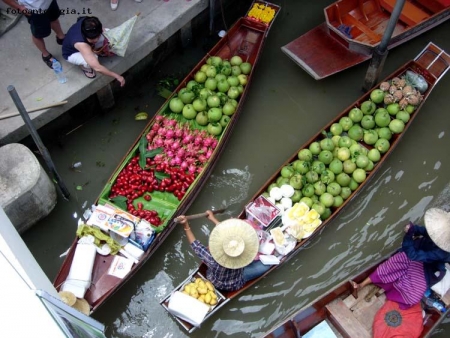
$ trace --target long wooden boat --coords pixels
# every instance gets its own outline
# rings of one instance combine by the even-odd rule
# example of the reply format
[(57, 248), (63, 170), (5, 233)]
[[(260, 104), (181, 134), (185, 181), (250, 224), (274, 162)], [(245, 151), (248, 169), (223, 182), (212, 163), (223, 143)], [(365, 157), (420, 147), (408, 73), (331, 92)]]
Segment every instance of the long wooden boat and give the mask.
[[(390, 141), (390, 147), (372, 169), (366, 173), (367, 177), (363, 182), (356, 186), (349, 196), (343, 202), (339, 207), (330, 207), (331, 214), (311, 233), (305, 235), (302, 239), (297, 241), (293, 250), (283, 256), (279, 257), (280, 261), (279, 265), (274, 265), (262, 276), (246, 283), (242, 289), (231, 292), (217, 291), (218, 301), (206, 315), (203, 321), (215, 314), (220, 308), (243, 292), (251, 287), (261, 279), (294, 256), (302, 247), (319, 233), (324, 228), (331, 224), (331, 222), (363, 188), (383, 164), (398, 144), (402, 137), (413, 121), (431, 92), (438, 82), (450, 68), (450, 56), (431, 42), (415, 59), (408, 62), (386, 78), (383, 82), (387, 82), (397, 78), (401, 78), (409, 71), (422, 75), (429, 87), (423, 93), (423, 99), (410, 116), (410, 120), (406, 124), (403, 132), (393, 135)], [(363, 102), (369, 101), (372, 92), (368, 92), (350, 105), (327, 125), (313, 136), (294, 153), (265, 183), (250, 200), (248, 205), (267, 194), (271, 186), (280, 178), (283, 168), (290, 166), (299, 159), (299, 154), (303, 149), (308, 149), (311, 144), (329, 137), (329, 131), (332, 125), (339, 122), (344, 117), (348, 117), (350, 111), (356, 107), (360, 107)], [(170, 298), (176, 291), (180, 291), (185, 285), (197, 277), (205, 278), (207, 267), (203, 262), (189, 277), (169, 294), (164, 297), (160, 303), (187, 331), (191, 332), (196, 329), (194, 325), (170, 312), (169, 306)], [(245, 209), (236, 217), (245, 220), (254, 220), (248, 214)], [(372, 150), (372, 146), (360, 140), (359, 145)], [(279, 221), (274, 227), (282, 226)], [(267, 228), (262, 230), (268, 230), (272, 225)]]
[[(397, 0), (338, 0), (324, 9), (325, 22), (304, 34), (281, 48), (283, 52), (287, 55), (297, 64), (317, 80), (327, 77), (363, 62), (371, 58), (374, 50), (380, 43), (394, 7)], [(389, 50), (413, 38), (442, 23), (450, 18), (450, 0), (406, 0), (403, 9), (397, 22), (391, 39), (388, 44)]]
[[(386, 300), (384, 293), (378, 292), (379, 288), (373, 285), (369, 285), (360, 290), (356, 299), (352, 296), (352, 290), (349, 281), (344, 281), (323, 295), (314, 300), (284, 321), (268, 331), (262, 336), (269, 338), (285, 338), (302, 337), (309, 332), (313, 334), (313, 328), (317, 331), (324, 330), (333, 332), (335, 337), (349, 337), (368, 338), (372, 337), (372, 327), (376, 313), (385, 304)], [(448, 306), (446, 312), (441, 312), (435, 308), (427, 306), (422, 303), (423, 313), (423, 329), (419, 337), (421, 338), (430, 337), (432, 333), (445, 318), (448, 311)], [(389, 257), (385, 257), (376, 262), (364, 271), (350, 279), (356, 282), (360, 283), (374, 271), (378, 265)], [(316, 337), (321, 336), (318, 331)], [(325, 331), (323, 331), (322, 336), (325, 336)]]
[[(222, 152), (242, 111), (243, 105), (253, 78), (254, 71), (262, 52), (266, 38), (280, 8), (279, 6), (257, 0), (252, 3), (251, 9), (256, 5), (271, 9), (271, 16), (263, 21), (250, 15), (250, 10), (245, 16), (241, 17), (180, 83), (179, 85), (153, 117), (128, 151), (112, 175), (98, 198), (97, 205), (101, 206), (108, 205), (133, 215), (137, 220), (145, 218), (151, 223), (151, 236), (153, 240), (144, 253), (123, 278), (114, 277), (108, 272), (116, 255), (102, 255), (97, 253), (94, 260), (90, 285), (84, 296), (93, 312), (104, 303), (144, 265), (175, 227), (174, 218), (187, 210), (205, 183)], [(230, 119), (219, 136), (209, 135), (207, 126), (197, 123), (196, 119), (186, 119), (183, 114), (173, 112), (170, 107), (170, 101), (179, 95), (181, 90), (186, 89), (204, 65), (211, 66), (213, 57), (222, 67), (215, 67), (218, 73), (225, 67), (220, 61), (230, 60), (235, 56), (239, 56), (243, 62), (251, 63), (252, 71), (247, 77), (247, 81), (235, 103), (235, 111), (229, 115)], [(154, 142), (157, 135), (151, 131), (160, 126), (162, 130), (164, 121), (173, 127), (173, 132), (177, 129), (195, 131), (189, 138), (180, 141), (178, 146), (188, 147), (197, 142), (194, 135), (209, 139), (207, 144), (202, 140), (203, 148), (197, 151), (204, 157), (197, 157), (198, 162), (186, 162), (189, 166), (174, 162), (166, 165), (162, 164), (165, 156), (169, 156), (166, 149), (162, 154), (151, 153), (162, 149)], [(54, 281), (54, 285), (59, 291), (71, 283), (69, 275), (77, 247), (78, 237), (76, 237)], [(125, 191), (121, 186), (128, 175), (135, 174), (137, 165), (139, 161), (144, 161), (138, 172), (152, 171), (152, 174), (143, 175), (133, 187), (130, 183), (132, 191)], [(192, 87), (191, 92), (195, 92), (197, 98), (202, 86)], [(155, 160), (159, 154), (161, 160)], [(162, 188), (166, 181), (166, 188)]]

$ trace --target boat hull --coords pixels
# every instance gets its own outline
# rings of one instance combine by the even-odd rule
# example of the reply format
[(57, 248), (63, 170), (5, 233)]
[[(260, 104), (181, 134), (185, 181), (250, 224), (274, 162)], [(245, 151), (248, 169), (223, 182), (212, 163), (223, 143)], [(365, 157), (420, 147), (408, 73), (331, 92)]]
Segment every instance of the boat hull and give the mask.
[[(364, 1), (366, 11), (372, 10), (374, 18), (366, 20), (359, 12), (358, 6), (354, 0), (347, 1), (337, 1), (325, 9), (325, 22), (285, 45), (281, 48), (284, 53), (316, 80), (320, 80), (371, 59), (374, 51), (381, 43), (383, 34), (390, 18), (386, 10), (371, 8), (372, 0)], [(405, 24), (399, 20), (392, 36), (387, 44), (387, 49), (389, 50), (406, 42), (442, 23), (450, 18), (450, 8), (438, 8), (435, 13), (431, 15), (425, 20), (411, 26)], [(350, 37), (337, 28), (341, 25), (351, 28), (350, 32), (355, 30), (361, 33), (358, 37)], [(345, 3), (355, 2), (346, 8)], [(339, 7), (340, 15), (335, 14)]]
[[(211, 56), (218, 56), (225, 60), (235, 55), (240, 55), (244, 62), (252, 63), (252, 72), (248, 75), (248, 80), (235, 111), (230, 121), (220, 136), (217, 146), (206, 164), (177, 207), (170, 213), (162, 231), (158, 233), (150, 246), (139, 261), (124, 278), (120, 279), (110, 275), (108, 271), (114, 258), (112, 255), (103, 256), (97, 253), (95, 257), (91, 281), (91, 287), (86, 291), (85, 298), (91, 306), (91, 313), (95, 311), (102, 305), (130, 279), (150, 258), (163, 243), (176, 226), (174, 218), (186, 212), (204, 185), (221, 155), (241, 114), (244, 102), (252, 82), (255, 67), (259, 60), (270, 26), (244, 17), (238, 20), (229, 30), (225, 36), (217, 43), (193, 69), (179, 85), (146, 126), (143, 133), (139, 135), (109, 179), (98, 199), (97, 204), (112, 203), (109, 197), (113, 186), (119, 174), (135, 155), (139, 153), (139, 147), (142, 136), (147, 134), (154, 123), (157, 116), (163, 116), (168, 110), (169, 102), (195, 75)], [(77, 246), (78, 238), (75, 238), (63, 263), (54, 281), (54, 285), (57, 290), (61, 289), (69, 274)]]
[[(331, 290), (317, 298), (294, 314), (271, 329), (262, 336), (268, 338), (285, 338), (298, 337), (305, 334), (324, 321), (333, 327), (342, 334), (347, 333), (349, 329), (342, 321), (353, 324), (354, 327), (361, 327), (358, 333), (357, 337), (365, 337), (371, 333), (371, 329), (375, 314), (385, 302), (385, 298), (382, 294), (378, 296), (372, 290), (372, 296), (367, 303), (365, 295), (371, 292), (370, 286), (365, 290), (361, 290), (358, 299), (355, 300), (351, 294), (352, 292), (350, 282), (344, 281)], [(426, 314), (423, 325), (423, 330), (419, 338), (430, 337), (434, 329), (445, 319), (446, 315), (432, 308), (425, 309)], [(351, 277), (350, 280), (360, 283), (370, 275), (376, 268), (381, 263), (387, 259), (391, 254), (375, 262), (365, 270)], [(342, 306), (341, 311), (341, 316), (335, 314), (334, 311), (338, 306)], [(361, 313), (364, 315), (363, 320), (361, 320)], [(362, 302), (357, 301), (364, 298)]]
[[(293, 250), (281, 258), (279, 265), (274, 265), (263, 275), (246, 283), (242, 289), (227, 292), (222, 291), (224, 298), (208, 314), (205, 320), (210, 317), (222, 307), (222, 303), (226, 303), (254, 285), (260, 280), (273, 271), (287, 262), (303, 249), (306, 244), (321, 233), (323, 229), (332, 225), (332, 220), (345, 210), (345, 208), (371, 180), (400, 142), (404, 134), (409, 128), (433, 89), (450, 68), (450, 56), (434, 44), (430, 43), (415, 59), (410, 61), (398, 69), (383, 80), (386, 81), (395, 77), (400, 77), (409, 70), (422, 75), (428, 84), (428, 88), (424, 94), (423, 100), (411, 116), (402, 133), (393, 135), (389, 149), (371, 171), (367, 173), (367, 177), (351, 194), (343, 203), (342, 205), (332, 210), (332, 214), (319, 225), (311, 235), (298, 241)], [(338, 115), (323, 128), (316, 133), (279, 167), (279, 168), (252, 197), (248, 203), (252, 202), (268, 190), (268, 187), (275, 182), (280, 175), (282, 169), (297, 160), (299, 151), (303, 149), (307, 149), (311, 143), (319, 141), (326, 137), (324, 131), (330, 130), (331, 125), (338, 122), (342, 117), (347, 116), (350, 110), (355, 107), (359, 107), (361, 103), (370, 99), (370, 91), (351, 104)], [(192, 332), (196, 327), (190, 323), (176, 316), (173, 317), (189, 332)], [(176, 288), (159, 303), (169, 312), (168, 307), (171, 294), (179, 289)], [(206, 277), (207, 266), (202, 263), (194, 273), (199, 273)], [(246, 211), (243, 209), (237, 217), (241, 219), (247, 219)], [(179, 286), (184, 285), (192, 277), (190, 277)]]

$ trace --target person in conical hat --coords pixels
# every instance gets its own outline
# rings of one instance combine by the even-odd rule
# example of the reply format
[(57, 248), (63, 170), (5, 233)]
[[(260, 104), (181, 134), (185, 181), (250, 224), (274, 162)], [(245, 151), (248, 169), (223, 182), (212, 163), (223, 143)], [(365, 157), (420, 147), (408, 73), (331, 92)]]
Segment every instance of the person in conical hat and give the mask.
[(360, 284), (350, 281), (356, 297), (358, 290), (372, 283), (386, 290), (386, 297), (390, 300), (398, 302), (401, 309), (406, 309), (420, 302), (425, 291), (443, 278), (446, 272), (445, 263), (450, 261), (450, 213), (436, 208), (432, 208), (425, 211), (425, 226), (410, 223), (403, 228), (405, 233), (400, 251), (378, 266), (374, 272)]
[(200, 243), (195, 237), (185, 216), (179, 216), (180, 223), (183, 225), (188, 241), (195, 253), (208, 267), (206, 277), (217, 289), (225, 291), (233, 291), (242, 288), (247, 281), (258, 277), (265, 273), (270, 267), (263, 264), (258, 260), (255, 260), (259, 247), (259, 240), (256, 230), (248, 223), (244, 220), (233, 218), (220, 222), (210, 210), (206, 210), (207, 218), (213, 222), (216, 226), (211, 232), (209, 242), (209, 248)]

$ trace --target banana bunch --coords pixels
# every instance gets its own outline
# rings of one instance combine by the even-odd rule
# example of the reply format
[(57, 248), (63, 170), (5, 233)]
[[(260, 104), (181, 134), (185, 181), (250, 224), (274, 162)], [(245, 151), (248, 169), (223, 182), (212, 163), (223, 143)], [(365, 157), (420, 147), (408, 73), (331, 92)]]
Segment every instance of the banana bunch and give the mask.
[(248, 17), (252, 18), (257, 21), (263, 22), (263, 23), (267, 24), (271, 22), (275, 15), (275, 10), (269, 6), (262, 4), (255, 3), (252, 8), (248, 13)]
[(218, 301), (214, 286), (210, 281), (197, 277), (194, 281), (187, 284), (183, 288), (182, 292), (194, 298), (195, 298), (204, 303), (211, 306), (216, 305)]

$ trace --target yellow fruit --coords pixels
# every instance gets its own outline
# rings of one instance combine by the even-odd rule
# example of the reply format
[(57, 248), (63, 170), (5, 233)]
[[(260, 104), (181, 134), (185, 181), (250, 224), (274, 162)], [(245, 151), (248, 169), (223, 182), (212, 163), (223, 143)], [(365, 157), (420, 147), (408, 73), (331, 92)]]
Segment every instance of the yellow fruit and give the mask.
[(270, 232), (276, 245), (281, 246), (283, 246), (285, 242), (285, 238), (283, 233), (280, 227), (276, 227), (278, 228), (271, 229)]
[(201, 288), (202, 287), (198, 287), (197, 290), (198, 293), (203, 295), (207, 293), (208, 291), (209, 290), (205, 287)]
[(217, 299), (212, 298), (209, 304), (212, 305), (218, 304), (217, 303)]
[(204, 295), (204, 299), (205, 303), (210, 304), (212, 298), (211, 297), (210, 293), (206, 293), (208, 294)]
[(198, 287), (201, 288), (205, 288), (206, 286), (204, 281), (200, 281), (198, 284)]
[(193, 298), (198, 298), (199, 296), (198, 292), (196, 291), (198, 290), (192, 289), (190, 292), (190, 296), (195, 297)]
[(190, 293), (191, 288), (189, 284), (185, 285), (183, 292), (184, 290), (185, 292)]
[(196, 278), (195, 280), (195, 284), (198, 285), (202, 280), (202, 278)]
[(216, 299), (217, 299), (217, 296), (215, 292), (210, 291), (211, 298)]
[(205, 295), (200, 295), (198, 298), (198, 300), (204, 303), (205, 303)]
[(212, 283), (210, 281), (206, 281), (206, 282), (205, 284), (208, 290), (214, 291), (214, 287)]
[(189, 292), (185, 291), (182, 291), (182, 293), (189, 295), (190, 295)]

